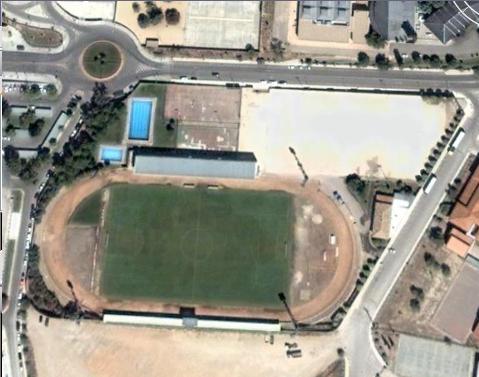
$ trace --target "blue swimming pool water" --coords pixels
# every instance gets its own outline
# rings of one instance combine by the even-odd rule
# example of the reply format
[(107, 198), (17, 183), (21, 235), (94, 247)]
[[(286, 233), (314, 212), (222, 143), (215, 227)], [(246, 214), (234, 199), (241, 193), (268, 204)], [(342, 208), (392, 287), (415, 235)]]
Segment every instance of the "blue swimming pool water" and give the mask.
[(133, 99), (131, 105), (129, 124), (129, 139), (142, 140), (148, 140), (149, 136), (149, 131), (151, 115), (152, 101), (148, 100), (137, 100)]
[(123, 154), (123, 150), (121, 148), (105, 147), (101, 147), (101, 159), (105, 161), (105, 160), (110, 161), (118, 161), (118, 162), (122, 161)]

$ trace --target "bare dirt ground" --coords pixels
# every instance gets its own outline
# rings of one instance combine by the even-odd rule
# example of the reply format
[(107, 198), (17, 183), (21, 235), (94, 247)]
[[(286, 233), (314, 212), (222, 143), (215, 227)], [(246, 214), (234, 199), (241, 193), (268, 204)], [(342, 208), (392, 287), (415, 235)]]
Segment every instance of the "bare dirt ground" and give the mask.
[(64, 253), (65, 263), (71, 268), (73, 276), (76, 276), (81, 286), (91, 288), (92, 284), (94, 257), (95, 253), (94, 252), (97, 242), (97, 227), (91, 226), (71, 225), (67, 227), (66, 243), (70, 252)]
[[(363, 93), (348, 93), (273, 89), (266, 93), (260, 93), (248, 88), (242, 90), (241, 118), (238, 150), (254, 152), (263, 173), (297, 175), (301, 174), (296, 161), (289, 148), (294, 149), (307, 174), (312, 178), (320, 175), (343, 176), (354, 172), (363, 175), (371, 175), (382, 178), (388, 177), (413, 179), (422, 167), (432, 148), (443, 134), (448, 118), (445, 104), (432, 105), (425, 102), (418, 96), (406, 95)], [(404, 112), (403, 108), (408, 108), (409, 112)]]
[(240, 120), (241, 90), (222, 87), (208, 86), (178, 85), (173, 84), (167, 86), (164, 114), (165, 118), (173, 118), (186, 124), (193, 123), (217, 123), (221, 124), (230, 123), (238, 124)]
[[(38, 314), (32, 310), (27, 315), (28, 334), (34, 351), (36, 371), (39, 377), (112, 377), (129, 377), (134, 376), (153, 377), (222, 377), (226, 376), (233, 377), (315, 377), (336, 359), (337, 337), (332, 335), (308, 336), (274, 335), (274, 344), (265, 341), (270, 337), (256, 333), (240, 333), (188, 330), (165, 329), (104, 324), (96, 321), (83, 321), (77, 324), (73, 321), (54, 319), (50, 319), (48, 327), (38, 321)], [(296, 342), (302, 351), (302, 358), (287, 358), (284, 342)]]
[[(61, 301), (65, 302), (71, 298), (71, 293), (66, 280), (73, 284), (76, 295), (82, 305), (91, 310), (101, 312), (104, 308), (153, 311), (178, 312), (178, 307), (157, 302), (137, 301), (115, 301), (99, 296), (92, 291), (90, 285), (85, 286), (85, 277), (77, 276), (75, 270), (69, 262), (74, 262), (67, 254), (73, 251), (68, 245), (66, 228), (71, 215), (80, 202), (90, 194), (110, 184), (118, 182), (167, 184), (182, 185), (186, 183), (203, 184), (213, 184), (226, 187), (259, 190), (282, 190), (294, 194), (300, 204), (297, 208), (302, 213), (294, 233), (302, 243), (295, 253), (292, 290), (293, 304), (293, 311), (297, 318), (303, 320), (325, 316), (331, 313), (352, 288), (354, 281), (359, 257), (350, 226), (341, 212), (332, 201), (319, 191), (317, 182), (309, 182), (304, 188), (299, 181), (273, 176), (265, 176), (253, 181), (180, 178), (134, 175), (131, 171), (124, 169), (102, 171), (95, 178), (87, 178), (68, 188), (64, 188), (50, 204), (42, 221), (35, 233), (35, 241), (40, 247), (42, 272), (49, 287), (55, 291)], [(245, 316), (258, 316), (288, 319), (286, 312), (235, 308), (215, 308), (197, 307), (197, 314), (215, 314)], [(335, 233), (336, 245), (329, 245), (329, 233)]]
[(178, 147), (204, 149), (227, 150), (237, 150), (239, 134), (239, 130), (241, 99), (241, 90), (216, 87), (180, 85), (168, 85), (166, 95), (164, 114), (165, 119), (174, 118), (178, 123)]
[(132, 1), (118, 1), (116, 4), (115, 21), (123, 25), (132, 31), (142, 44), (146, 43), (148, 39), (154, 39), (156, 45), (183, 45), (185, 35), (187, 14), (188, 8), (188, 3), (184, 1), (153, 1), (157, 6), (162, 9), (163, 13), (169, 8), (176, 8), (180, 14), (180, 19), (179, 23), (175, 25), (169, 24), (163, 19), (158, 25), (150, 25), (145, 28), (141, 28), (138, 23), (137, 18), (139, 13), (146, 13), (146, 5), (142, 2), (138, 1), (140, 8), (140, 12), (135, 13), (132, 7)]
[[(384, 305), (378, 316), (379, 327), (392, 334), (399, 332), (433, 338), (441, 339), (445, 336), (433, 326), (433, 319), (450, 285), (464, 262), (460, 257), (437, 246), (426, 235), (420, 242), (414, 255), (409, 262)], [(426, 265), (424, 258), (425, 251), (431, 253), (439, 263), (446, 263), (450, 268), (451, 272), (449, 277), (444, 276), (442, 272)], [(409, 288), (413, 285), (420, 288), (424, 291), (424, 298), (420, 300), (420, 311), (414, 311), (410, 305), (410, 301), (414, 296)], [(386, 349), (384, 342), (378, 339), (380, 352)]]

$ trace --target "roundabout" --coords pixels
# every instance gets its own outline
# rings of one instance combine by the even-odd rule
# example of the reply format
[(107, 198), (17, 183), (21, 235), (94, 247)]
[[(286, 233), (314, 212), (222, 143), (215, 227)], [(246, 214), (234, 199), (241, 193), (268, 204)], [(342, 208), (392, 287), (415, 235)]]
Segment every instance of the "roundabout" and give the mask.
[(123, 65), (123, 55), (118, 47), (114, 44), (108, 41), (99, 41), (91, 44), (81, 53), (81, 66), (85, 74), (93, 79), (102, 81), (110, 79), (119, 73)]

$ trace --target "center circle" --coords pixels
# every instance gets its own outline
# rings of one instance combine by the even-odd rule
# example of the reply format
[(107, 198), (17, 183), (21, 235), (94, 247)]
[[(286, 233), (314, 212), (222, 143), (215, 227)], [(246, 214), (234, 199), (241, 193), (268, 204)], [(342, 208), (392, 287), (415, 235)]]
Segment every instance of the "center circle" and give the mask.
[(122, 65), (122, 55), (119, 48), (113, 43), (106, 41), (99, 41), (93, 43), (86, 48), (83, 53), (81, 58), (84, 71), (93, 78), (103, 80), (110, 78), (116, 74), (120, 69)]

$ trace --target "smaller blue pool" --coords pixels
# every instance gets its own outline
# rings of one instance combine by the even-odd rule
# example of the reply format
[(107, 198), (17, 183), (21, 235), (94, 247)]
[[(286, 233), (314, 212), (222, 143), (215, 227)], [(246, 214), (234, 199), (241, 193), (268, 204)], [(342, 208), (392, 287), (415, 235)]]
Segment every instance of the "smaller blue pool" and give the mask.
[(123, 148), (106, 146), (101, 146), (100, 155), (100, 159), (104, 161), (116, 162), (120, 163), (123, 159)]
[(131, 104), (129, 124), (129, 139), (138, 140), (148, 140), (149, 138), (150, 122), (151, 118), (152, 100), (132, 99)]

